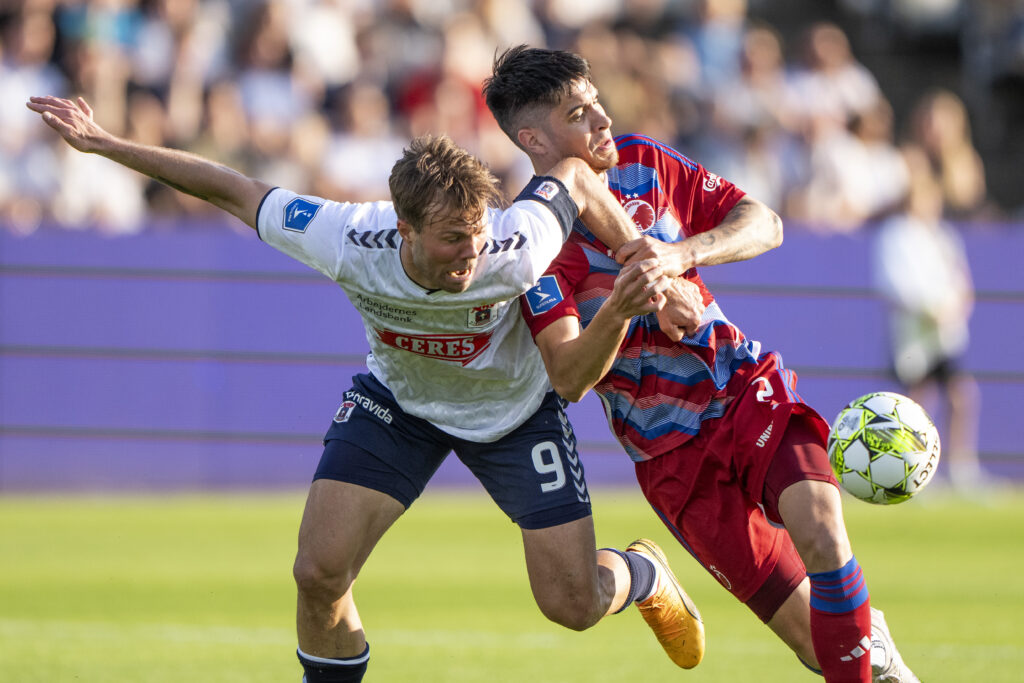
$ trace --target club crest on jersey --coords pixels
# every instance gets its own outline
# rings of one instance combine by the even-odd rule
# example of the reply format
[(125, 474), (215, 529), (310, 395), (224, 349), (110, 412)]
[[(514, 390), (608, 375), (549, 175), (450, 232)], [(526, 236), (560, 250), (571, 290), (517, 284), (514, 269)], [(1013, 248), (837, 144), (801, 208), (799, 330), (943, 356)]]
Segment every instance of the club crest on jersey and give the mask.
[(648, 202), (642, 199), (632, 199), (623, 205), (626, 212), (633, 220), (636, 226), (640, 231), (644, 232), (651, 228), (654, 224), (656, 216), (654, 209)]
[(344, 423), (348, 421), (351, 414), (356, 405), (353, 401), (346, 400), (339, 407), (333, 419), (334, 423)]
[(533, 190), (533, 194), (549, 202), (559, 193), (559, 187), (554, 181), (544, 181)]
[(556, 277), (552, 275), (543, 275), (535, 286), (526, 292), (526, 298), (531, 314), (537, 316), (550, 310), (563, 301), (564, 297), (561, 291)]
[(495, 318), (494, 311), (497, 304), (486, 304), (486, 305), (475, 307), (469, 310), (468, 317), (468, 326), (472, 328), (479, 327), (483, 327), (490, 323)]
[(457, 362), (465, 366), (482, 354), (490, 345), (492, 333), (439, 335), (412, 335), (374, 327), (374, 332), (381, 342), (391, 347), (426, 357), (444, 361)]
[(312, 221), (322, 205), (303, 198), (293, 198), (284, 208), (284, 221), (283, 226), (285, 229), (297, 232), (304, 232)]
[(709, 191), (713, 191), (718, 188), (721, 182), (721, 177), (713, 173), (708, 172), (705, 179), (703, 186), (704, 190)]

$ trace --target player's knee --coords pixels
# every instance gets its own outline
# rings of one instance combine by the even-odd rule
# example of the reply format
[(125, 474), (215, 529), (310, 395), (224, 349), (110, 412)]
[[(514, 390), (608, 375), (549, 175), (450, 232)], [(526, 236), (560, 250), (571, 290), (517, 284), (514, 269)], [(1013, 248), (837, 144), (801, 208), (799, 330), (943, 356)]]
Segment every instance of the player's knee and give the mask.
[(603, 615), (603, 611), (591, 601), (567, 598), (544, 601), (538, 600), (538, 605), (543, 613), (549, 620), (566, 628), (576, 631), (586, 630), (598, 622)]
[(297, 556), (293, 568), (293, 576), (299, 593), (309, 598), (329, 602), (334, 602), (346, 593), (355, 578), (353, 574), (341, 568), (327, 568), (313, 558), (300, 552)]
[(798, 546), (798, 551), (808, 571), (812, 572), (831, 571), (841, 567), (850, 557), (850, 545), (845, 530), (837, 531), (827, 527), (821, 527), (817, 533), (803, 540)]

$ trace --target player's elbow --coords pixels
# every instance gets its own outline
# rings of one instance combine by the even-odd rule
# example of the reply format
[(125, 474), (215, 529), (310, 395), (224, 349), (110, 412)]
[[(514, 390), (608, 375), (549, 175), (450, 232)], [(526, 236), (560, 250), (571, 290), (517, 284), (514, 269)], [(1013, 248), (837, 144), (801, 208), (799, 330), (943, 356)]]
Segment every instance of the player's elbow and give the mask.
[(783, 243), (784, 235), (783, 223), (780, 217), (771, 209), (764, 205), (764, 210), (766, 214), (765, 222), (767, 226), (765, 233), (766, 233), (767, 250), (779, 247)]
[(572, 379), (551, 377), (552, 386), (556, 393), (567, 401), (575, 403), (580, 401), (587, 392), (590, 387)]
[(555, 387), (556, 393), (570, 403), (575, 403), (580, 401), (586, 393), (586, 390), (561, 389)]

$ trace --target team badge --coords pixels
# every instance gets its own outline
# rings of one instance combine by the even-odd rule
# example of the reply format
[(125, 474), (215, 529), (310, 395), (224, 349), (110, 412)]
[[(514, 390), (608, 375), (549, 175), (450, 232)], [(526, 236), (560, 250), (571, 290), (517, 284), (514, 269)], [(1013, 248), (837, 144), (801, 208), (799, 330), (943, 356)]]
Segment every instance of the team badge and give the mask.
[(565, 299), (561, 291), (556, 277), (552, 275), (543, 275), (535, 286), (526, 292), (526, 298), (531, 314), (537, 316), (550, 310)]
[(494, 311), (497, 304), (487, 304), (487, 305), (475, 307), (470, 310), (468, 316), (468, 323), (469, 327), (483, 327), (490, 323), (494, 318)]
[(652, 206), (646, 201), (642, 199), (633, 199), (624, 204), (624, 208), (626, 212), (633, 220), (636, 226), (641, 232), (645, 232), (652, 227), (655, 221), (655, 212)]
[(338, 409), (333, 419), (334, 423), (343, 423), (348, 421), (351, 414), (356, 405), (353, 401), (345, 400)]
[(545, 181), (533, 190), (533, 194), (540, 197), (545, 200), (550, 202), (559, 192), (559, 187), (554, 181)]
[(312, 221), (322, 205), (303, 198), (295, 198), (288, 203), (284, 208), (284, 221), (283, 226), (285, 229), (297, 232), (304, 232)]

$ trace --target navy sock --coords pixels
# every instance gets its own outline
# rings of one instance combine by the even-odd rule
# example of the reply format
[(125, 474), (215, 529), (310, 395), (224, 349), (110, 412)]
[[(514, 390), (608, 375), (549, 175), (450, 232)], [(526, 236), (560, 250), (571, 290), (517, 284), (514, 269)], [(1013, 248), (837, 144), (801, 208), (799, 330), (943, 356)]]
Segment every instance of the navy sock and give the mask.
[(602, 549), (613, 552), (623, 558), (627, 565), (631, 580), (626, 599), (621, 607), (615, 613), (621, 612), (638, 599), (643, 599), (649, 596), (653, 589), (656, 575), (656, 571), (652, 562), (638, 553), (625, 552), (612, 548)]
[(362, 654), (355, 657), (343, 659), (331, 659), (311, 656), (297, 649), (297, 656), (305, 672), (304, 683), (358, 683), (362, 680), (367, 668), (369, 656), (369, 644)]

